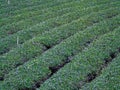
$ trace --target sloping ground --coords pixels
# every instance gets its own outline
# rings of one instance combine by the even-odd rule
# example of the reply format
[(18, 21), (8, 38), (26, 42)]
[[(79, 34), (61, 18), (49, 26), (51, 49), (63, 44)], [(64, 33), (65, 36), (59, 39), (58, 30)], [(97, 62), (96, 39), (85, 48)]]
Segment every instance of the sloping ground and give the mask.
[(120, 88), (120, 0), (7, 0), (0, 0), (0, 90), (119, 90)]

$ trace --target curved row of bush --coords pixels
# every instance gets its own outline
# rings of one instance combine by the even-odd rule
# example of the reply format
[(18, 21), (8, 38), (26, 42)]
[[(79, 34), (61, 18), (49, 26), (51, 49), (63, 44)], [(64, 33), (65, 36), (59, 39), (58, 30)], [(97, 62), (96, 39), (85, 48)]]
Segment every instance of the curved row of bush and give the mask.
[[(0, 42), (4, 42), (0, 44), (0, 53), (2, 54), (6, 52), (7, 52), (12, 49), (12, 48), (17, 46), (17, 37), (19, 37), (19, 42), (20, 44), (39, 34), (44, 32), (45, 31), (53, 31), (51, 30), (62, 28), (65, 30), (66, 28), (63, 27), (68, 27), (68, 26), (72, 27), (73, 25), (71, 24), (74, 24), (75, 25), (73, 21), (75, 20), (72, 21), (72, 19), (78, 19), (80, 17), (80, 18), (81, 19), (77, 21), (81, 21), (80, 20), (83, 21), (83, 22), (80, 23), (88, 23), (88, 24), (87, 25), (93, 24), (91, 23), (90, 24), (89, 22), (90, 20), (89, 15), (86, 15), (84, 14), (86, 14), (88, 10), (92, 10), (90, 9), (92, 8), (88, 9), (87, 10), (87, 11), (84, 11), (83, 13), (79, 14), (79, 11), (76, 15), (67, 17), (68, 16), (63, 17), (63, 20), (62, 18), (59, 20), (54, 20), (56, 19), (51, 20), (50, 18), (49, 22), (46, 22), (46, 24), (44, 23), (32, 28), (29, 30), (29, 29), (25, 31), (19, 32), (19, 33), (9, 37), (7, 37), (4, 39), (0, 40)], [(106, 14), (110, 15), (114, 15), (118, 14), (118, 12), (119, 8), (114, 7), (113, 9), (109, 9), (108, 12), (107, 11)], [(97, 20), (95, 17), (97, 17), (97, 15), (95, 14), (96, 16), (94, 17), (94, 13), (91, 15), (91, 20), (92, 20), (92, 18), (95, 20), (91, 21), (92, 23), (93, 21), (93, 23), (96, 22)], [(57, 24), (59, 23), (59, 25), (66, 23), (69, 23), (62, 26), (55, 28), (54, 27), (57, 25), (54, 26), (54, 23), (58, 23)], [(95, 12), (99, 11), (101, 9), (98, 9), (98, 7), (91, 9), (93, 10), (95, 10)], [(49, 30), (51, 25), (51, 29), (53, 26), (54, 29)], [(80, 26), (83, 27), (87, 27), (85, 26), (83, 26), (79, 25), (80, 28)], [(105, 11), (103, 11), (103, 14), (105, 12)], [(102, 7), (103, 10), (105, 9)], [(112, 10), (112, 12), (109, 12), (110, 11)], [(83, 17), (83, 18), (81, 17), (80, 16), (83, 16)], [(48, 26), (46, 25), (47, 23), (48, 25)], [(103, 17), (105, 18), (104, 15)], [(102, 12), (100, 13), (102, 14)], [(88, 20), (88, 22), (86, 21)], [(51, 23), (52, 21), (53, 23)], [(106, 10), (106, 7), (105, 8)], [(84, 16), (83, 15), (85, 15), (85, 16)], [(63, 22), (64, 21), (66, 22)]]
[[(26, 42), (22, 45), (12, 50), (6, 54), (2, 56), (1, 55), (1, 59), (4, 59), (0, 61), (1, 70), (1, 74), (7, 73), (6, 72), (10, 69), (22, 64), (32, 58), (38, 56), (42, 53), (44, 53), (42, 52), (48, 48), (46, 47), (51, 47), (63, 40), (79, 31), (85, 30), (83, 29), (86, 28), (91, 25), (95, 23), (92, 23), (93, 21), (98, 19), (98, 22), (100, 22), (100, 21), (105, 19), (107, 17), (111, 16), (112, 19), (113, 16), (107, 13), (106, 16), (101, 17), (101, 13), (102, 15), (104, 12), (104, 16), (106, 11), (105, 9), (102, 13), (100, 10), (100, 12), (95, 14), (96, 13), (91, 13), (91, 15), (85, 16), (85, 18), (82, 22), (82, 19), (78, 20), (77, 22), (73, 22), (70, 26), (63, 27), (59, 29), (56, 29), (51, 32), (52, 31), (47, 32), (40, 36), (34, 38)], [(114, 20), (114, 18), (112, 23), (115, 23), (115, 27), (119, 25), (118, 20), (120, 19), (118, 18)], [(88, 21), (91, 16), (91, 19), (88, 23)], [(94, 18), (93, 17), (94, 14)], [(96, 15), (96, 19), (95, 17)], [(54, 36), (53, 34), (54, 32)], [(119, 15), (118, 16), (119, 18)], [(14, 56), (15, 55), (17, 56)]]
[[(39, 17), (40, 19), (41, 21), (41, 18), (40, 17), (42, 16), (43, 18), (43, 14), (41, 13), (45, 13), (44, 14), (47, 18), (46, 14), (47, 15), (51, 16), (49, 15), (54, 16), (55, 13), (56, 15), (58, 11), (62, 11), (62, 8), (64, 10), (68, 9), (68, 11), (65, 12), (68, 12), (69, 11), (69, 8), (72, 4), (74, 7), (75, 2), (71, 1), (72, 2), (61, 3), (63, 4), (56, 5), (49, 7), (47, 7), (43, 9), (42, 7), (42, 10), (40, 6), (31, 7), (31, 10), (27, 10), (26, 12), (26, 10), (22, 10), (22, 13), (17, 13), (11, 17), (3, 18), (1, 20), (1, 24), (0, 25), (4, 25), (1, 27), (5, 27), (5, 25), (10, 24), (9, 25), (10, 27), (11, 24), (15, 24), (15, 22), (19, 23), (19, 22), (28, 20), (29, 19), (33, 19), (33, 17), (33, 15), (35, 19), (35, 17)], [(48, 2), (47, 4), (49, 4)], [(79, 5), (79, 2), (78, 3)], [(7, 21), (7, 24), (6, 23)]]
[[(65, 3), (64, 5), (62, 4), (58, 6), (52, 7), (46, 11), (43, 12), (43, 10), (39, 11), (41, 10), (39, 10), (33, 14), (34, 18), (33, 16), (32, 18), (32, 14), (27, 14), (31, 16), (31, 18), (26, 18), (23, 14), (21, 17), (21, 15), (15, 18), (15, 17), (8, 19), (7, 20), (3, 19), (4, 20), (0, 22), (3, 24), (7, 24), (5, 25), (3, 25), (0, 29), (0, 37), (3, 38), (7, 36), (22, 30), (26, 30), (26, 29), (31, 27), (32, 26), (38, 24), (36, 23), (45, 22), (49, 20), (47, 19), (53, 18), (57, 16), (58, 16), (57, 19), (61, 17), (61, 15), (68, 14), (72, 15), (70, 14), (75, 11), (79, 12), (82, 8), (83, 10), (83, 7), (88, 7), (92, 5), (88, 3), (91, 1), (87, 1), (89, 2), (78, 2), (74, 3), (76, 2), (71, 2), (71, 5), (69, 1), (69, 3)], [(109, 6), (115, 6), (117, 2), (115, 2), (113, 3), (111, 4), (113, 5), (109, 4)], [(100, 4), (104, 3), (105, 2), (101, 2)], [(41, 15), (36, 15), (37, 13)], [(19, 19), (19, 22), (16, 22), (16, 20), (18, 21)], [(108, 7), (108, 5), (103, 5), (106, 6)], [(27, 11), (26, 13), (24, 13), (26, 16)], [(40, 13), (44, 13), (45, 14), (40, 14)], [(60, 8), (64, 7), (63, 8), (63, 9)], [(22, 21), (20, 20), (21, 18), (22, 20)], [(71, 6), (73, 7), (70, 7)]]
[[(15, 1), (15, 3), (12, 1), (11, 0), (9, 5), (8, 3), (4, 1), (4, 2), (6, 5), (7, 6), (2, 8), (1, 6), (1, 12), (0, 17), (2, 18), (11, 16), (10, 17), (13, 15), (16, 15), (18, 13), (22, 13), (23, 10), (29, 11), (27, 10), (31, 10), (33, 9), (31, 8), (36, 9), (36, 6), (43, 8), (41, 9), (51, 7), (56, 5), (63, 4), (67, 2), (70, 2), (72, 0), (67, 0), (61, 1), (57, 0), (59, 1), (53, 0), (45, 0), (43, 1), (38, 0), (34, 1), (25, 1), (27, 2), (19, 1)], [(6, 15), (7, 14), (9, 15)]]
[[(49, 8), (46, 13), (45, 11), (44, 13), (44, 10), (38, 10), (37, 12), (33, 12), (34, 13), (33, 16), (31, 12), (33, 11), (31, 11), (29, 14), (28, 12), (24, 13), (24, 15), (19, 15), (15, 17), (8, 19), (9, 18), (1, 20), (1, 25), (2, 27), (0, 29), (0, 34), (1, 38), (3, 38), (7, 36), (8, 35), (10, 35), (24, 29), (24, 30), (31, 27), (32, 26), (38, 24), (36, 23), (44, 22), (44, 21), (49, 19), (52, 18), (56, 17), (57, 16), (63, 15), (69, 12), (70, 12), (71, 8), (70, 10), (69, 7), (68, 7), (61, 9), (59, 8), (63, 6), (64, 7), (67, 5), (61, 5), (59, 6), (55, 7), (57, 8), (53, 7)], [(31, 16), (27, 18), (27, 17), (24, 16), (27, 15)], [(42, 14), (43, 12), (44, 14), (44, 15)], [(75, 5), (74, 3), (73, 6)], [(52, 10), (49, 10), (50, 9)]]
[[(11, 18), (13, 22), (14, 21), (21, 20), (24, 18), (25, 19), (31, 16), (31, 15), (35, 15), (33, 16), (38, 15), (40, 15), (38, 14), (49, 12), (50, 10), (53, 11), (54, 10), (53, 7), (56, 8), (58, 8), (58, 10), (64, 8), (68, 7), (68, 6), (71, 8), (75, 7), (72, 5), (76, 3), (76, 5), (79, 5), (77, 4), (82, 5), (83, 2), (83, 4), (86, 3), (86, 7), (88, 4), (89, 6), (94, 4), (101, 3), (101, 4), (104, 3), (108, 3), (109, 5), (109, 3), (113, 1), (110, 1), (108, 2), (108, 0), (101, 1), (97, 2), (99, 1), (95, 2), (95, 0), (92, 0), (92, 4), (90, 1), (87, 0), (83, 1), (72, 1), (61, 3), (57, 5), (57, 4), (50, 7), (44, 8), (43, 10), (43, 7), (41, 11), (41, 5), (39, 5), (28, 8), (21, 10), (17, 10), (20, 12), (16, 12), (14, 16), (13, 14), (12, 17), (2, 18), (4, 21), (7, 20), (9, 20), (10, 23), (11, 21), (10, 22)], [(63, 5), (62, 6), (62, 7), (59, 6)], [(28, 9), (30, 10), (25, 10)], [(47, 4), (49, 4), (48, 2)], [(71, 5), (72, 7), (70, 7)]]
[[(45, 52), (39, 57), (38, 58), (28, 62), (21, 66), (15, 69), (5, 76), (5, 80), (4, 80), (2, 85), (1, 88), (4, 88), (6, 90), (9, 88), (9, 90), (13, 90), (20, 89), (36, 87), (34, 85), (36, 82), (45, 78), (49, 75), (51, 74), (49, 67), (52, 67), (63, 63), (67, 60), (66, 59), (75, 54), (78, 52), (81, 52), (86, 46), (85, 44), (89, 41), (93, 40), (97, 37), (101, 36), (101, 35), (113, 30), (115, 28), (114, 26), (115, 24), (112, 24), (108, 19), (108, 21), (101, 22), (100, 24), (93, 25), (93, 26), (88, 28), (84, 31), (81, 31), (70, 37), (51, 49)], [(119, 16), (115, 18), (118, 19)], [(112, 28), (111, 23), (113, 26)], [(104, 32), (102, 31), (103, 29), (104, 31)], [(115, 22), (117, 21), (112, 21)]]
[(118, 90), (120, 87), (119, 83), (120, 85), (120, 53), (117, 57), (117, 58), (114, 59), (106, 69), (102, 70), (102, 72), (100, 76), (95, 79), (95, 80), (88, 84), (87, 84), (83, 87), (81, 87), (83, 88), (79, 90), (89, 90), (87, 89), (95, 90), (100, 89), (101, 90), (105, 90), (103, 89), (108, 90)]
[(119, 41), (120, 35), (120, 27), (118, 28), (112, 32), (103, 36), (92, 44), (92, 45), (81, 53), (80, 53), (74, 57), (74, 59), (68, 64), (62, 68), (55, 74), (41, 85), (42, 86), (38, 89), (36, 90), (74, 90), (72, 89), (76, 90), (80, 88), (84, 83), (88, 74), (98, 70), (100, 66), (104, 63), (106, 58), (109, 58), (110, 53), (115, 52), (119, 47), (120, 49), (120, 39)]

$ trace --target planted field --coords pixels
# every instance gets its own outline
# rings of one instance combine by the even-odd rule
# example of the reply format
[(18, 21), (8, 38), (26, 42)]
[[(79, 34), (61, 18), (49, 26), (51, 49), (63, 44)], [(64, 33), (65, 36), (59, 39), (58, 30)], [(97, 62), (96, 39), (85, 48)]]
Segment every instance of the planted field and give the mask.
[(119, 0), (19, 0), (21, 1), (13, 0), (0, 0), (0, 54), (0, 90), (120, 90), (120, 66), (119, 64), (120, 60), (120, 2)]

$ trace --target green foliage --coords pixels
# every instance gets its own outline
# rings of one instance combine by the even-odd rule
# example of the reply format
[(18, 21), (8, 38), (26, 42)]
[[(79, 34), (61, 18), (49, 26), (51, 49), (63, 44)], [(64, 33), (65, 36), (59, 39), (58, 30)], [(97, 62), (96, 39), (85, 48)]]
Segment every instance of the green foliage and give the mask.
[(98, 77), (92, 82), (88, 84), (87, 84), (83, 87), (81, 87), (83, 88), (79, 90), (89, 90), (87, 89), (94, 90), (99, 90), (97, 89), (102, 90), (118, 90), (120, 87), (119, 82), (120, 84), (120, 53), (117, 57), (117, 58), (114, 59), (106, 69), (103, 69), (101, 75)]
[[(104, 63), (104, 59), (109, 57), (109, 54), (112, 52), (116, 51), (116, 49), (120, 47), (120, 40), (119, 42), (120, 34), (120, 28), (117, 29), (112, 32), (110, 32), (110, 33), (103, 36), (99, 39), (94, 42), (89, 48), (85, 50), (81, 53), (80, 53), (74, 57), (72, 61), (61, 69), (49, 79), (41, 85), (40, 89), (37, 90), (46, 90), (44, 89), (49, 90), (77, 90), (79, 86), (79, 83), (84, 83), (85, 78), (87, 75), (88, 74), (99, 69), (100, 66)], [(89, 87), (88, 89), (90, 89)]]
[[(98, 16), (97, 15), (100, 14), (100, 11), (98, 14), (93, 12), (94, 9), (95, 11), (96, 12), (101, 9), (97, 8), (99, 7), (96, 7), (91, 10), (91, 9), (91, 8), (87, 10), (87, 13), (86, 11), (82, 11), (84, 12), (79, 14), (79, 12), (77, 13), (76, 11), (76, 14), (74, 13), (71, 15), (70, 16), (68, 15), (63, 16), (61, 19), (51, 19), (45, 23), (39, 24), (41, 25), (37, 24), (39, 25), (32, 27), (34, 28), (29, 29), (26, 31), (22, 31), (18, 33), (17, 32), (14, 36), (14, 34), (11, 36), (5, 38), (1, 40), (0, 41), (0, 42), (4, 42), (0, 44), (1, 51), (0, 52), (1, 53), (7, 52), (8, 51), (12, 48), (17, 46), (16, 41), (18, 40), (16, 40), (19, 35), (20, 42), (19, 40), (19, 43), (22, 43), (31, 38), (39, 34), (40, 35), (45, 31), (50, 31), (54, 30), (51, 28), (57, 29), (61, 28), (65, 29), (67, 28), (63, 28), (66, 27), (70, 26), (69, 28), (66, 29), (77, 29), (76, 28), (81, 26), (82, 27), (86, 27), (85, 25), (89, 25), (95, 22), (97, 22), (97, 19), (103, 19), (101, 18), (94, 18)], [(106, 14), (115, 15), (113, 14), (118, 14), (118, 12), (119, 8), (112, 8), (110, 9), (106, 12)], [(108, 7), (106, 8), (106, 5), (103, 9), (103, 6), (101, 6), (103, 10), (102, 12), (101, 10), (101, 13), (101, 14), (105, 12), (104, 9), (105, 9), (110, 8)], [(77, 24), (74, 22), (80, 22), (81, 20), (81, 23), (76, 25), (75, 27), (72, 27), (71, 24), (75, 24), (73, 25)], [(56, 24), (60, 26), (61, 27), (56, 27), (55, 23)], [(78, 19), (72, 22), (71, 22), (72, 20), (73, 19)], [(91, 12), (92, 11), (93, 11), (90, 15), (87, 14)], [(79, 15), (84, 17), (80, 17), (80, 20), (78, 16), (79, 16)], [(104, 16), (103, 14), (103, 18), (107, 18)], [(111, 10), (112, 10), (112, 12), (108, 12)], [(86, 24), (84, 25), (85, 22)], [(62, 24), (63, 26), (60, 25)], [(114, 5), (112, 6), (114, 7)], [(69, 23), (70, 21), (71, 23)], [(81, 29), (80, 27), (79, 29)], [(83, 16), (84, 15), (86, 16)], [(95, 20), (92, 20), (93, 19)], [(63, 25), (64, 24), (66, 25)], [(75, 33), (75, 30), (74, 31)], [(89, 12), (90, 9), (91, 11), (90, 10)]]
[[(120, 43), (120, 11), (120, 0), (10, 0), (9, 4), (4, 0), (0, 0), (0, 46), (0, 90), (46, 90), (92, 90), (111, 90), (119, 88), (119, 75)], [(94, 80), (87, 82), (91, 78)], [(117, 51), (116, 55), (112, 55)], [(94, 74), (94, 77), (89, 75)]]
[[(85, 44), (86, 42), (96, 38), (97, 37), (107, 32), (113, 31), (113, 30), (115, 27), (110, 25), (113, 23), (111, 23), (109, 19), (108, 21), (103, 21), (99, 23), (101, 24), (97, 24), (83, 31), (81, 31), (70, 37), (62, 42), (51, 49), (42, 54), (41, 56), (34, 60), (28, 62), (22, 66), (17, 68), (10, 72), (9, 73), (5, 78), (6, 83), (10, 82), (11, 83), (13, 87), (17, 87), (19, 89), (22, 83), (22, 78), (26, 78), (23, 80), (27, 81), (28, 77), (30, 81), (29, 81), (25, 83), (24, 83), (23, 87), (25, 87), (29, 88), (31, 86), (32, 88), (32, 84), (31, 81), (33, 81), (37, 80), (38, 78), (36, 78), (39, 76), (41, 76), (42, 77), (38, 79), (42, 79), (42, 78), (46, 77), (44, 76), (39, 74), (39, 75), (38, 76), (36, 75), (37, 74), (31, 71), (35, 71), (36, 72), (36, 68), (40, 69), (39, 68), (39, 66), (42, 65), (41, 63), (45, 64), (45, 67), (51, 67), (64, 63), (67, 58), (68, 57), (72, 56), (73, 53), (73, 55), (76, 54), (76, 53), (81, 51), (85, 48)], [(115, 18), (113, 18), (114, 22), (118, 23), (119, 21), (119, 16)], [(23, 73), (26, 71), (29, 71), (30, 68), (31, 72), (30, 73)], [(29, 68), (24, 68), (24, 66), (27, 67), (29, 67), (29, 65), (33, 65)], [(10, 67), (5, 70), (8, 70), (13, 66), (10, 66)], [(31, 75), (31, 78), (29, 78), (29, 74)], [(41, 73), (42, 73), (41, 71), (42, 67), (40, 70), (40, 74)], [(8, 64), (4, 66), (8, 66), (7, 65), (9, 66), (10, 65)], [(16, 71), (21, 73), (17, 73), (16, 75)], [(105, 29), (104, 32), (101, 30)], [(7, 67), (2, 68), (4, 69)], [(118, 21), (118, 22), (116, 21), (117, 19)], [(113, 24), (114, 26), (115, 24), (115, 23)], [(37, 71), (38, 73), (39, 73), (39, 71)], [(10, 87), (9, 85), (8, 89)], [(116, 25), (118, 26), (117, 23)], [(113, 27), (114, 27), (114, 28), (110, 28)], [(20, 79), (21, 79), (21, 80), (17, 80)], [(3, 85), (4, 86), (7, 84)], [(3, 65), (5, 64), (1, 64)], [(14, 84), (15, 82), (15, 86)], [(105, 27), (102, 27), (103, 26)], [(49, 71), (50, 73), (50, 70)], [(24, 77), (23, 75), (24, 74)], [(15, 78), (12, 78), (13, 77)]]

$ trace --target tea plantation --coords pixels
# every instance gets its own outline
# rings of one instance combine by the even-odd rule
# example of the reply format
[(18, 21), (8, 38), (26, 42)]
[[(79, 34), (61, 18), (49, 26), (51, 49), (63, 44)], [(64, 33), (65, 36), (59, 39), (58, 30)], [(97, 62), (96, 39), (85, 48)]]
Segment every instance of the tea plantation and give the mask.
[(0, 90), (120, 90), (120, 0), (0, 0)]

